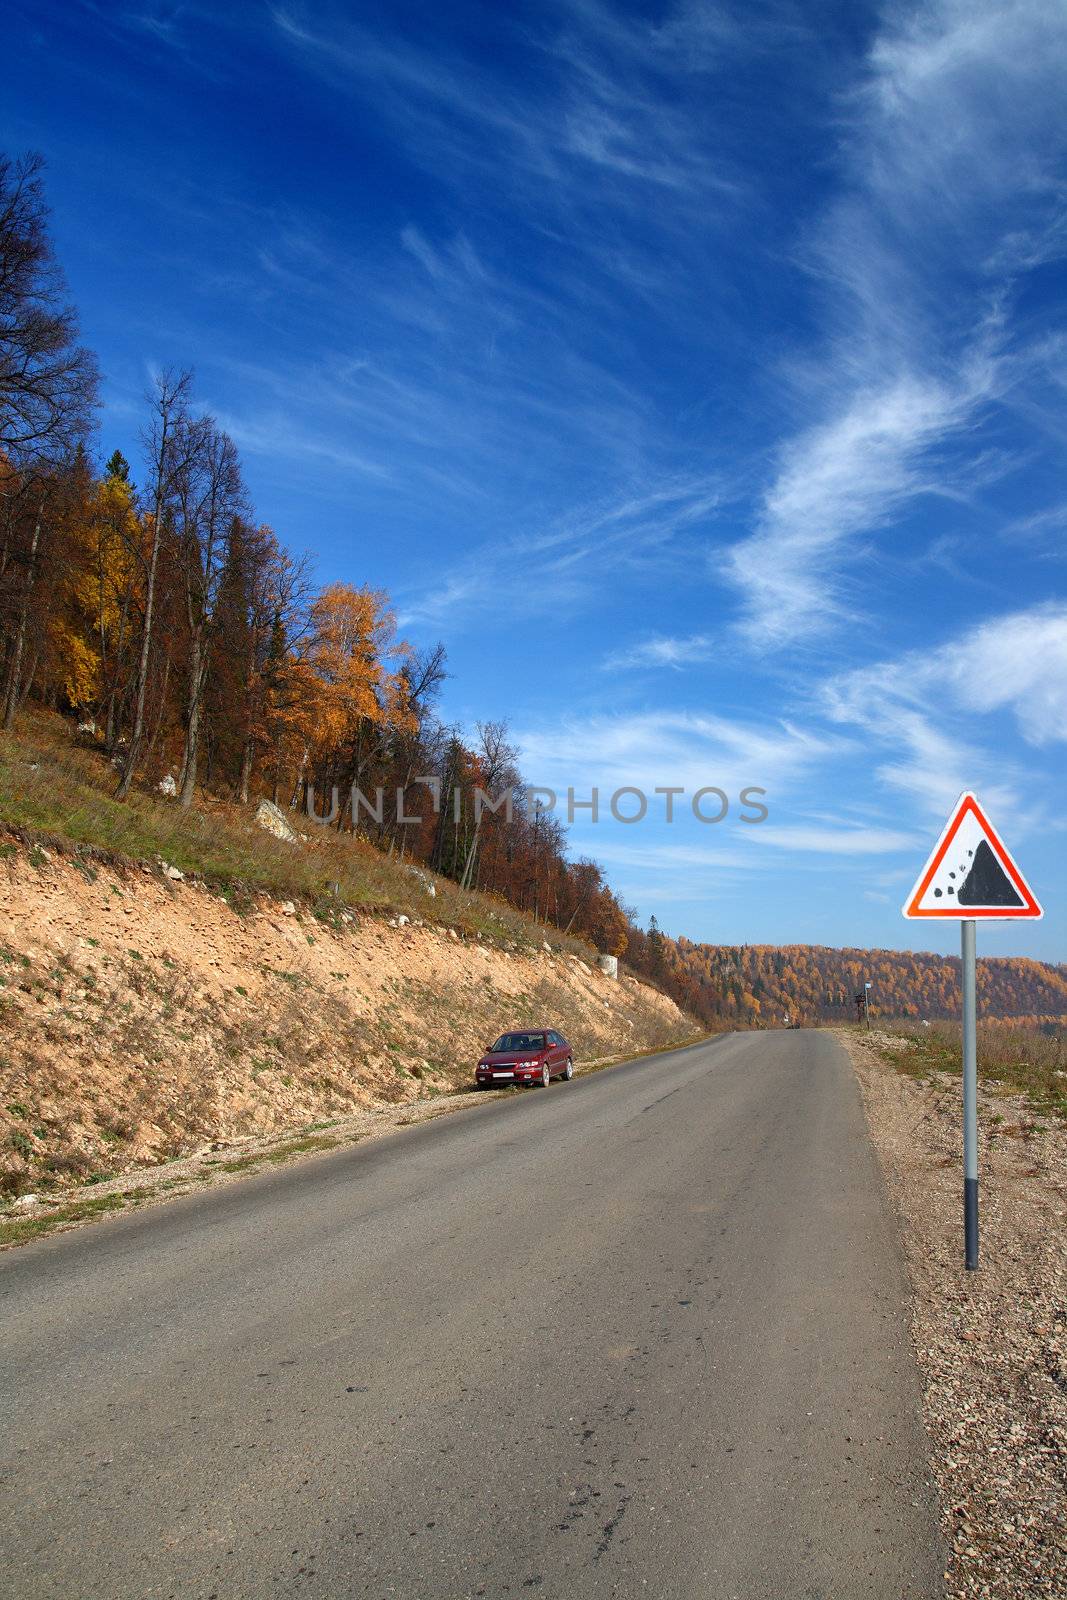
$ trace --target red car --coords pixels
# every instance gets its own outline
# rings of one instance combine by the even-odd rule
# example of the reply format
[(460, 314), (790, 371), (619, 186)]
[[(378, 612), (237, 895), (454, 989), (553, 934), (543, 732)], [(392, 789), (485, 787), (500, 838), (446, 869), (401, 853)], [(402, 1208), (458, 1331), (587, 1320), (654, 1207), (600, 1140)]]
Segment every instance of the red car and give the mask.
[(573, 1053), (569, 1044), (558, 1032), (548, 1029), (519, 1031), (502, 1034), (479, 1061), (476, 1070), (476, 1081), (479, 1089), (523, 1083), (547, 1086), (555, 1076), (569, 1082), (573, 1075)]

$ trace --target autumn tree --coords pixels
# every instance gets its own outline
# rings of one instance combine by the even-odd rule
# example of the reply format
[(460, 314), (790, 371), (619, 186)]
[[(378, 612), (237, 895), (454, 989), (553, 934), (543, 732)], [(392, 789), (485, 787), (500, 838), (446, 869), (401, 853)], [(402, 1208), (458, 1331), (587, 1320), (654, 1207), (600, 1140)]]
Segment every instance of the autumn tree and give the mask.
[(91, 574), (94, 619), (93, 630), (98, 656), (99, 685), (95, 709), (102, 721), (105, 749), (114, 750), (120, 711), (127, 684), (135, 600), (135, 552), (141, 532), (128, 463), (118, 450), (108, 460), (103, 479), (96, 488), (92, 507)]

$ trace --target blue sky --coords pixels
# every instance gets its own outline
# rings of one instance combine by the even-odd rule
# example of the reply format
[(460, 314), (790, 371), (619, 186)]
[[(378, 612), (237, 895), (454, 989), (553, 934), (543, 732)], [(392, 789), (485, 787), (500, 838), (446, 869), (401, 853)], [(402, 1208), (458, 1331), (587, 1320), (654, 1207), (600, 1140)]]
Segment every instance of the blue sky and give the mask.
[(1060, 0), (936, 0), (914, 5), (661, 3), (543, 0), (528, 4), (16, 4), (8, 11), (3, 143), (44, 152), (58, 249), (107, 380), (101, 446), (136, 457), (141, 398), (153, 367), (193, 364), (201, 397), (238, 441), (258, 511), (293, 547), (313, 551), (318, 575), (387, 587), (413, 643), (443, 638), (451, 661), (443, 714), (464, 723), (507, 717), (531, 782), (607, 795), (620, 784), (767, 789), (768, 822), (706, 826), (656, 800), (641, 825), (576, 823), (573, 848), (596, 856), (640, 915), (696, 939), (957, 948), (955, 930), (904, 923), (899, 906), (961, 787), (975, 787), (1047, 907), (1043, 923), (985, 928), (980, 949), (1063, 959), (1067, 856), (1067, 333), (1066, 11)]

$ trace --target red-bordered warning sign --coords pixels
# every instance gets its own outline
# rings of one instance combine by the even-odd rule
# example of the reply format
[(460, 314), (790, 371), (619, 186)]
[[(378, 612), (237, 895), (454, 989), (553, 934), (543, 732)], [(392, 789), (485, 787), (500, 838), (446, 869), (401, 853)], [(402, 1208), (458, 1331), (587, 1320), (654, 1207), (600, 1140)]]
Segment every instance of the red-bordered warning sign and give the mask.
[(965, 792), (960, 796), (933, 851), (902, 909), (906, 918), (1003, 919), (1040, 918), (1044, 913), (1014, 860), (998, 836), (973, 793)]

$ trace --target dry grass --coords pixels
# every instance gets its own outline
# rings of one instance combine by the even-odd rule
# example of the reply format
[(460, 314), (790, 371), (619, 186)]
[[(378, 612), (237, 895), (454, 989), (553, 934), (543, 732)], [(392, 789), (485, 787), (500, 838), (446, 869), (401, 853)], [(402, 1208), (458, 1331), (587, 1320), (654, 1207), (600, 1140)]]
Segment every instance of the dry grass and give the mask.
[(371, 1105), (380, 1107), (436, 1098), (465, 1084), (486, 1041), (518, 1020), (549, 1018), (569, 1036), (579, 1060), (632, 1053), (688, 1038), (697, 1030), (670, 1000), (624, 976), (614, 983), (576, 956), (511, 940), (447, 935), (429, 926), (390, 926), (379, 917), (346, 913), (335, 924), (257, 893), (242, 914), (201, 881), (172, 882), (157, 867), (115, 866), (55, 852), (38, 862), (23, 843), (0, 862), (0, 1004), (0, 1195), (54, 1195), (226, 1139), (299, 1128)]
[(120, 862), (162, 859), (187, 874), (196, 875), (223, 892), (238, 911), (258, 892), (307, 903), (321, 920), (334, 923), (346, 906), (366, 912), (399, 913), (520, 947), (539, 946), (543, 939), (588, 958), (592, 953), (585, 941), (542, 926), (496, 897), (462, 891), (451, 880), (430, 874), (436, 891), (433, 897), (410, 869), (359, 838), (307, 825), (308, 840), (294, 845), (277, 839), (254, 823), (250, 809), (199, 792), (196, 806), (186, 811), (144, 785), (121, 803), (114, 798), (116, 774), (100, 750), (78, 740), (63, 717), (32, 709), (22, 715), (16, 733), (0, 736), (0, 820), (27, 844), (74, 850), (83, 871), (92, 873), (95, 859)]
[[(979, 1022), (977, 1032), (979, 1078), (986, 1091), (1026, 1095), (1034, 1116), (1054, 1116), (1067, 1119), (1067, 1030), (1054, 1023), (1038, 1028), (1003, 1021)], [(923, 1025), (910, 1021), (896, 1021), (878, 1025), (877, 1042), (882, 1055), (900, 1070), (920, 1080), (942, 1072), (957, 1075), (962, 1071), (961, 1026), (946, 1022)]]

